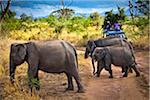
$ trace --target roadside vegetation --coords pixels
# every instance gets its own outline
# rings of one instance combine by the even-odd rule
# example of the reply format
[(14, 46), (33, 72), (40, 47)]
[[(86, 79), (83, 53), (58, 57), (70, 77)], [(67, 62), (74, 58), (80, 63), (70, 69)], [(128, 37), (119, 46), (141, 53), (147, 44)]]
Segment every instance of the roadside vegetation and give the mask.
[[(104, 22), (104, 17), (100, 16), (97, 12), (92, 13), (89, 17), (81, 16), (71, 16), (66, 19), (66, 18), (54, 16), (55, 15), (50, 15), (46, 18), (34, 19), (31, 17), (24, 14), (23, 13), (20, 19), (16, 19), (15, 16), (15, 12), (12, 12), (12, 13), (11, 17), (5, 18), (9, 20), (6, 20), (3, 24), (2, 22), (1, 36), (11, 39), (16, 40), (46, 40), (61, 39), (69, 41), (74, 44), (79, 46), (83, 46), (85, 45), (87, 40), (92, 39), (102, 38), (103, 34), (103, 30), (102, 26)], [(148, 20), (143, 17), (137, 18), (136, 19), (136, 23), (133, 23), (131, 18), (129, 17), (125, 17), (125, 19), (120, 21), (122, 25), (123, 30), (127, 36), (129, 40), (133, 42), (133, 44), (137, 45), (137, 46), (141, 45), (145, 48), (146, 45), (147, 47), (148, 41), (149, 29)]]

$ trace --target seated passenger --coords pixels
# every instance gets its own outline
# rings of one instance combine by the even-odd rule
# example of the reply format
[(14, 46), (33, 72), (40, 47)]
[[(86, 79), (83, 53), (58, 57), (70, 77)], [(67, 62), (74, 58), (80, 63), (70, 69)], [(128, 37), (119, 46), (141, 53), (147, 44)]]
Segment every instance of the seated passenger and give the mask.
[(107, 24), (104, 30), (104, 33), (108, 32), (110, 30), (111, 26), (110, 22), (108, 21), (107, 20)]
[(120, 31), (121, 29), (121, 25), (117, 22), (115, 22), (114, 25), (114, 30), (116, 31)]

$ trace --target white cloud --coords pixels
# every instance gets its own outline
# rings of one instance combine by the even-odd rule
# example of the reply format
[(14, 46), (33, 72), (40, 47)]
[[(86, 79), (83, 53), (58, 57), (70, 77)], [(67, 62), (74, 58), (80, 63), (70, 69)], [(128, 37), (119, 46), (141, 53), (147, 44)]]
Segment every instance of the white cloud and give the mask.
[[(52, 11), (59, 9), (60, 9), (60, 6), (52, 6), (44, 4), (36, 4), (38, 5), (34, 5), (32, 8), (24, 7), (16, 6), (12, 6), (11, 9), (17, 13), (17, 17), (18, 17), (23, 13), (27, 14), (28, 15), (33, 16), (35, 18), (41, 17), (45, 17), (49, 15)], [(75, 10), (75, 13), (82, 14), (89, 14), (95, 12), (97, 12), (101, 14), (107, 11), (109, 11), (113, 9), (114, 12), (118, 11), (117, 10), (117, 8), (110, 7), (108, 8), (109, 7), (105, 8), (99, 8), (101, 7), (97, 8), (82, 8), (74, 6), (72, 6), (68, 7)], [(125, 11), (127, 9), (126, 7)]]
[(117, 11), (117, 9), (111, 8), (83, 8), (73, 7), (69, 7), (73, 9), (74, 9), (76, 13), (89, 14), (95, 12), (97, 12), (101, 14), (102, 13), (106, 12), (107, 11), (111, 11), (109, 10), (114, 9), (114, 11)]
[(35, 18), (40, 17), (44, 17), (48, 15), (53, 11), (57, 9), (53, 6), (46, 5), (42, 4), (37, 4), (39, 5), (35, 5), (31, 8), (24, 7), (16, 6), (11, 7), (11, 9), (17, 13), (17, 17), (18, 17), (23, 13), (27, 14), (28, 15), (33, 16)]

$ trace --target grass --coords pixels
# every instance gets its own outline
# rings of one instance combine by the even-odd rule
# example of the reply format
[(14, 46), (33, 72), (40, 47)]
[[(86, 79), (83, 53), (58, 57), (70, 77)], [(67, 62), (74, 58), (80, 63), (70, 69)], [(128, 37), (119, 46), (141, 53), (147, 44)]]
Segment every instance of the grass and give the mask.
[[(82, 32), (78, 32), (78, 30), (77, 30), (73, 32), (69, 32), (67, 28), (63, 28), (61, 32), (62, 33), (57, 33), (53, 30), (55, 30), (55, 28), (49, 27), (48, 23), (36, 23), (34, 24), (25, 25), (29, 27), (29, 28), (17, 30), (11, 31), (9, 35), (7, 35), (7, 38), (15, 40), (47, 40), (60, 39), (68, 41), (78, 46), (85, 46), (85, 45), (87, 41), (88, 40), (100, 38), (102, 38), (102, 29), (98, 29), (94, 26), (90, 26), (85, 29), (86, 30)], [(132, 42), (136, 47), (142, 48), (148, 48), (149, 40), (149, 30), (150, 26), (144, 26), (146, 27), (142, 30), (137, 27), (133, 25), (123, 25), (122, 27), (125, 33), (128, 38), (128, 40)], [(36, 27), (36, 26), (40, 26), (41, 27)]]
[(147, 49), (148, 51), (149, 45), (149, 32), (150, 26), (144, 26), (146, 27), (142, 30), (141, 30), (137, 27), (132, 25), (128, 26), (130, 25), (125, 25), (124, 24), (123, 29), (125, 32), (128, 38), (128, 40), (132, 42), (134, 47), (138, 48), (139, 49), (145, 49), (143, 50)]

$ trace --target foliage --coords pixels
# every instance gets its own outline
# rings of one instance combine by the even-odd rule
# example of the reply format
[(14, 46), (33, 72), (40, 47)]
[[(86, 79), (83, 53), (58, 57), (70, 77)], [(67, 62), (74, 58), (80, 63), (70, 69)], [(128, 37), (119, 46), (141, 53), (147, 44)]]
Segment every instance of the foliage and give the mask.
[(67, 18), (73, 15), (71, 14), (74, 14), (74, 10), (72, 9), (66, 8), (62, 8), (64, 9), (60, 9), (52, 12), (52, 14), (54, 14), (58, 16), (59, 17), (63, 17)]
[(115, 14), (114, 12), (113, 14), (113, 10), (106, 12), (105, 15), (106, 15), (104, 21), (103, 28), (105, 28), (107, 24), (108, 20), (112, 26), (115, 22), (121, 21), (125, 21), (126, 15), (124, 13), (124, 8), (122, 8), (118, 7), (118, 13)]
[(24, 12), (21, 16), (20, 14), (20, 18), (22, 22), (24, 22), (28, 21), (28, 22), (32, 21), (33, 18), (31, 16), (27, 16)]
[(1, 23), (6, 15), (10, 10), (9, 9), (11, 1), (12, 0), (6, 0), (8, 1), (2, 0), (0, 2), (1, 9), (0, 7), (0, 23)]
[(139, 12), (140, 13), (144, 15), (149, 16), (150, 12), (149, 11), (149, 0), (137, 0), (136, 3), (135, 7)]
[(98, 29), (100, 25), (101, 17), (100, 17), (98, 12), (93, 12), (95, 13), (90, 14), (89, 19), (90, 17), (91, 23), (92, 25), (97, 27), (97, 29)]
[(149, 13), (150, 15), (149, 10), (149, 0), (138, 0), (134, 2), (132, 1), (131, 3), (131, 0), (129, 0), (129, 4), (130, 12), (132, 18), (132, 22), (130, 24), (136, 25), (138, 27), (143, 30), (145, 26), (149, 25)]
[(8, 10), (8, 14), (7, 12), (2, 23), (1, 24), (1, 35), (7, 35), (10, 31), (15, 30), (17, 30), (21, 28), (21, 20), (15, 18), (16, 14), (15, 12), (9, 11)]

